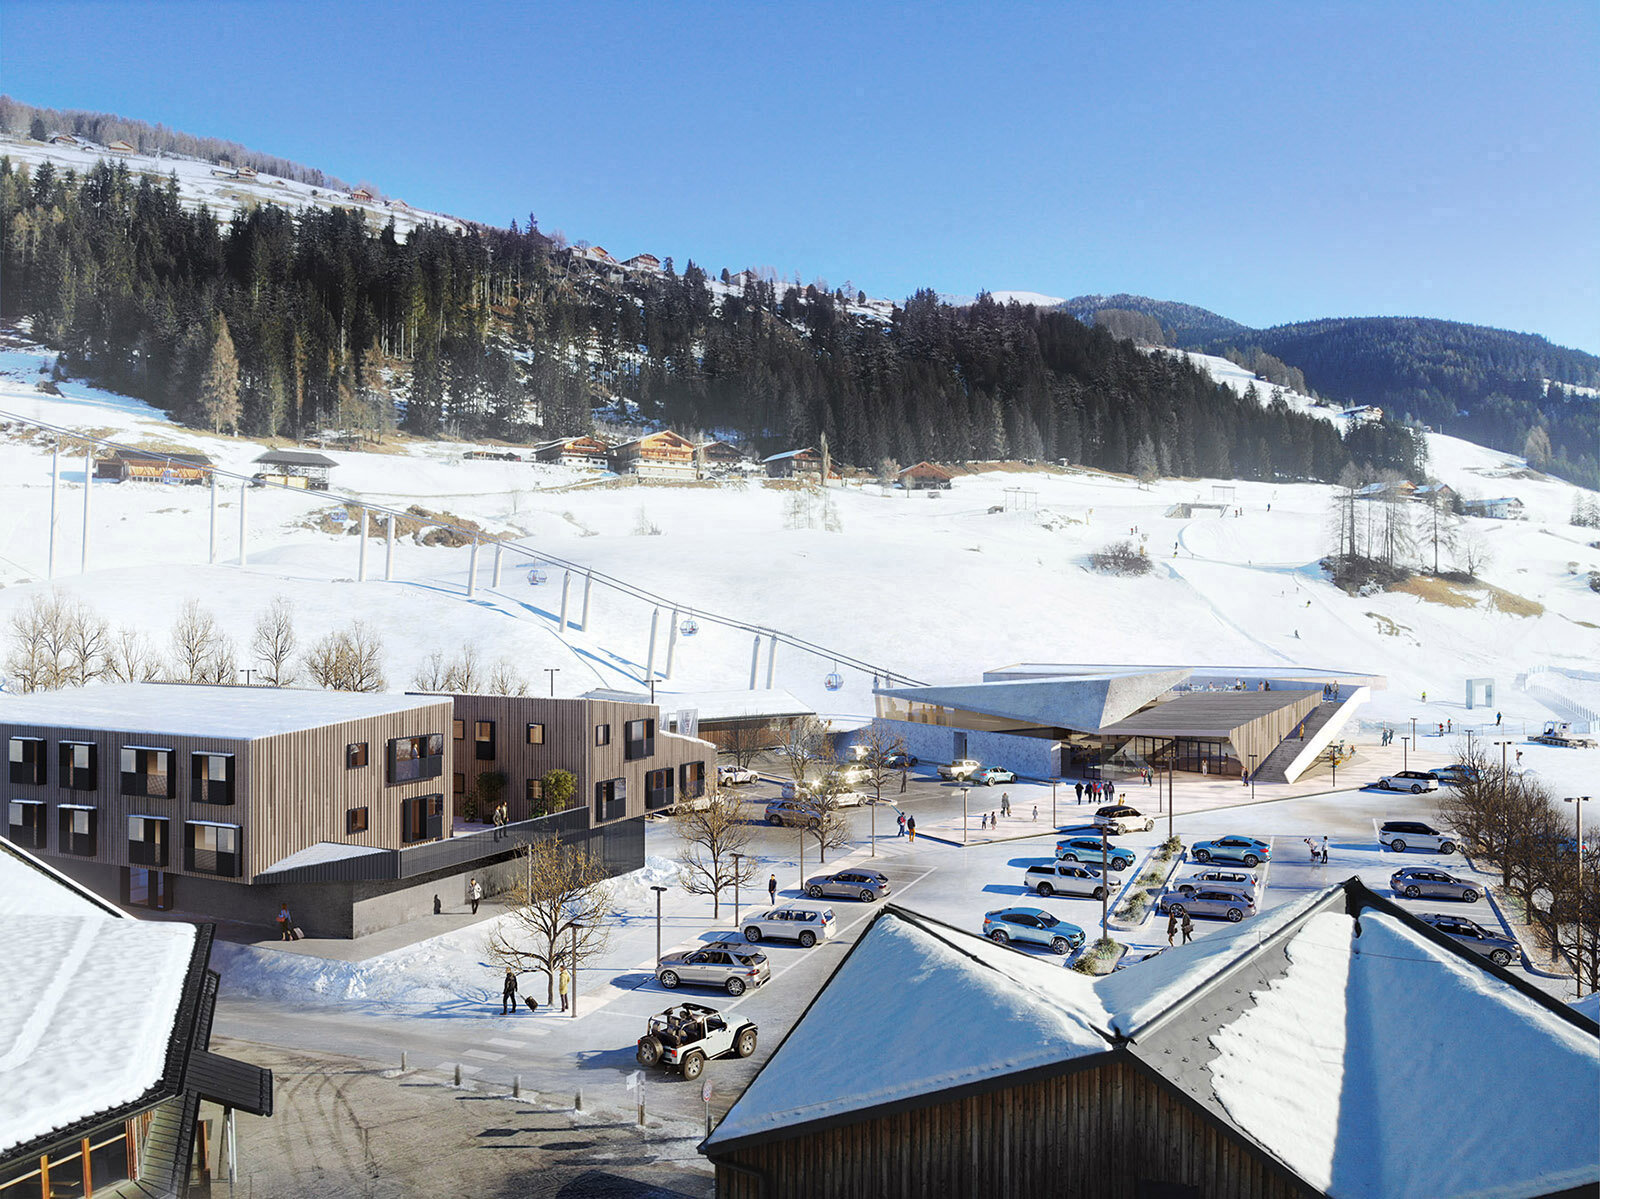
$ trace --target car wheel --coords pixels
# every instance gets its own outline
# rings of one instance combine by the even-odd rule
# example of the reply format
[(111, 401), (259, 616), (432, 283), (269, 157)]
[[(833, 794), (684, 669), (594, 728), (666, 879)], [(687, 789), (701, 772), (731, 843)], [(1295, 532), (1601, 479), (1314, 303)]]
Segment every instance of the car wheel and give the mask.
[(697, 1079), (703, 1071), (705, 1060), (702, 1051), (694, 1050), (685, 1055), (681, 1064), (681, 1072), (684, 1079), (691, 1081)]
[(1410, 790), (1412, 794), (1418, 795), (1423, 793), (1424, 788), (1418, 783), (1411, 786)]
[(808, 885), (807, 890), (808, 896), (815, 899), (822, 898), (822, 888), (817, 885)]
[(668, 989), (675, 989), (679, 984), (679, 977), (674, 971), (666, 970), (661, 973), (659, 980), (662, 986)]
[(1229, 908), (1226, 914), (1227, 919), (1231, 922), (1238, 922), (1242, 920), (1243, 914), (1241, 910), (1236, 908)]
[(644, 1036), (639, 1040), (636, 1050), (636, 1060), (639, 1065), (645, 1067), (652, 1067), (659, 1061), (659, 1046), (653, 1037)]
[(804, 948), (810, 948), (814, 946), (816, 942), (816, 936), (811, 930), (805, 930), (800, 933), (798, 940), (800, 945)]
[(782, 818), (776, 815), (770, 814), (766, 818), (771, 825), (780, 827), (784, 824)]
[(1053, 886), (1046, 882), (1039, 882), (1036, 887), (1036, 893), (1043, 898), (1048, 898), (1053, 894), (1054, 890)]
[(1076, 863), (1076, 865), (1079, 861), (1079, 859), (1074, 852), (1070, 852), (1063, 855), (1063, 860)]
[(1420, 897), (1421, 893), (1420, 887), (1411, 885), (1404, 888), (1405, 898), (1416, 899)]
[(1093, 889), (1091, 897), (1094, 900), (1099, 901), (1103, 899), (1106, 890), (1100, 885)]
[(1509, 965), (1512, 959), (1512, 955), (1507, 951), (1502, 949), (1496, 949), (1489, 954), (1490, 960), (1496, 964), (1501, 966), (1505, 966)]
[(990, 938), (994, 943), (1003, 945), (1008, 943), (1010, 939), (1009, 935), (1003, 930), (997, 929), (988, 934)]
[(991, 778), (984, 780), (984, 786), (992, 786), (994, 780)]
[(875, 897), (873, 891), (865, 889), (860, 892), (860, 898), (864, 903), (873, 902)]
[(1256, 867), (1260, 864), (1260, 860), (1258, 856), (1253, 854), (1247, 854), (1243, 860), (1245, 866), (1252, 869)]
[(725, 988), (728, 994), (735, 997), (741, 996), (744, 993), (746, 985), (742, 979), (733, 976), (726, 981)]
[(1177, 903), (1171, 906), (1169, 910), (1169, 914), (1178, 918), (1186, 915), (1186, 910), (1183, 904)]
[(1209, 850), (1199, 849), (1194, 851), (1194, 857), (1196, 861), (1203, 863), (1208, 863), (1212, 860)]
[(1126, 869), (1129, 863), (1121, 859), (1116, 859), (1109, 863), (1110, 867), (1117, 872)]
[(1144, 832), (1152, 831), (1154, 827), (1154, 823), (1150, 818), (1145, 822)]
[(751, 1027), (742, 1028), (735, 1039), (734, 1046), (735, 1055), (740, 1058), (750, 1057), (754, 1053), (757, 1042), (757, 1034), (755, 1029)]
[(1401, 839), (1394, 839), (1390, 844), (1391, 851), (1400, 853), (1406, 850), (1406, 843)]
[(752, 926), (745, 929), (744, 934), (746, 941), (752, 943), (759, 942), (762, 938), (762, 934), (759, 928)]
[(1463, 893), (1462, 898), (1466, 903), (1476, 903), (1480, 898), (1479, 894), (1476, 890), (1467, 888)]
[(1052, 940), (1050, 948), (1053, 952), (1059, 955), (1065, 955), (1069, 952), (1071, 947), (1068, 941), (1062, 937), (1056, 937)]
[(1446, 855), (1452, 855), (1455, 851), (1455, 845), (1450, 842), (1444, 842), (1439, 847), (1439, 853)]

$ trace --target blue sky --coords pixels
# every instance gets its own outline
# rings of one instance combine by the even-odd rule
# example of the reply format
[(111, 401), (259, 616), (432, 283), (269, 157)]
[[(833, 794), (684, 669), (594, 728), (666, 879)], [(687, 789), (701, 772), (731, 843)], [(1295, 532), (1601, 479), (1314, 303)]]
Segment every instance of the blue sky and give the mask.
[(762, 265), (899, 299), (921, 285), (956, 294), (1011, 287), (1059, 295), (1126, 291), (1198, 304), (1254, 326), (1342, 315), (1426, 315), (1519, 329), (1592, 351), (1599, 349), (1598, 9), (1594, 3), (1368, 3), (786, 4), (204, 3), (6, 0), (0, 19), (0, 87), (25, 102), (117, 112), (293, 158), (429, 208), (498, 224), (528, 217), (626, 257), (644, 251), (717, 269)]

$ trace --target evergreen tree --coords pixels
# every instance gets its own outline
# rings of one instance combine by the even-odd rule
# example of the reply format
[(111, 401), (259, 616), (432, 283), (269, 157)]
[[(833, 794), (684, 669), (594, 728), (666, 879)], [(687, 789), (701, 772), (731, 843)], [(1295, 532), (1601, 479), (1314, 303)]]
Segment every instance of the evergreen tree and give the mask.
[(217, 312), (214, 323), (214, 340), (199, 388), (199, 404), (204, 416), (215, 432), (236, 432), (241, 415), (239, 361), (225, 316)]

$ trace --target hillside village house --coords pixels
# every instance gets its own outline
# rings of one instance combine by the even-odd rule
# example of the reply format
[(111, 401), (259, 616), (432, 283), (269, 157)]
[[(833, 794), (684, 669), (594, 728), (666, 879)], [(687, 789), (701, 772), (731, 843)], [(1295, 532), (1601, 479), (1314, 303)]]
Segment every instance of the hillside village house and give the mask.
[(692, 479), (697, 477), (693, 444), (670, 429), (643, 436), (613, 447), (608, 455), (611, 467), (620, 474), (632, 474), (639, 478), (655, 478)]
[[(209, 1049), (219, 976), (209, 968), (214, 929), (209, 925), (133, 919), (20, 848), (0, 839), (0, 943), (6, 950), (7, 989), (0, 1016), (0, 1199), (65, 1199), (70, 1196), (166, 1199), (207, 1193), (214, 1162), (212, 1129), (220, 1137), (225, 1111), (268, 1117), (274, 1109), (271, 1072)], [(188, 1187), (190, 1173), (202, 1179), (204, 1190)]]
[[(769, 455), (761, 461), (769, 478), (816, 478), (822, 475), (823, 467), (822, 457), (815, 448), (808, 447)], [(836, 477), (832, 466), (831, 477)]]
[(76, 146), (80, 144), (79, 140), (74, 135), (64, 132), (56, 132), (49, 135), (47, 140), (48, 144), (71, 146)]
[(641, 253), (630, 259), (625, 260), (622, 265), (627, 269), (638, 272), (654, 274), (662, 273), (662, 262), (656, 257), (647, 253)]
[[(521, 697), (439, 696), (173, 684), (118, 684), (0, 697), (0, 734), (8, 749), (7, 836), (99, 893), (125, 906), (185, 911), (269, 928), (281, 901), (300, 907), (303, 928), (319, 935), (357, 936), (431, 912), (434, 894), (452, 901), (463, 878), (477, 871), (491, 891), (508, 882), (518, 852), (530, 841), (555, 836), (594, 847), (615, 874), (643, 863), (643, 814), (668, 807), (715, 769), (710, 744), (664, 733), (654, 704)], [(515, 823), (503, 839), (454, 827), (482, 772), (503, 772), (495, 801), (506, 800)], [(558, 768), (572, 772), (578, 784), (570, 803), (555, 812), (534, 813), (529, 804), (549, 770)], [(492, 803), (473, 814), (487, 819)]]
[(897, 480), (906, 490), (949, 490), (952, 486), (952, 474), (943, 468), (929, 462), (923, 461), (898, 472)]
[(1381, 407), (1372, 405), (1361, 405), (1343, 409), (1341, 415), (1352, 422), (1360, 422), (1364, 421), (1375, 422), (1383, 421), (1385, 417), (1384, 411)]
[(169, 484), (202, 484), (208, 482), (214, 468), (210, 459), (203, 454), (177, 453), (120, 449), (108, 457), (96, 461), (94, 475), (97, 480), (158, 482)]
[(609, 448), (606, 441), (590, 436), (560, 438), (535, 445), (534, 459), (537, 463), (562, 465), (604, 471), (609, 468)]
[(1521, 520), (1525, 518), (1525, 507), (1522, 501), (1514, 496), (1489, 499), (1469, 499), (1464, 502), (1464, 508), (1469, 515), (1483, 518), (1513, 520)]
[(109, 143), (108, 150), (113, 153), (126, 155), (135, 153), (135, 146), (128, 142), (122, 139), (117, 139)]
[[(716, 1168), (716, 1194), (724, 1199), (875, 1199), (883, 1195), (1143, 1199), (1360, 1199), (1457, 1195), (1591, 1199), (1600, 1185), (1600, 1023), (1535, 987), (1523, 973), (1496, 965), (1352, 879), (1096, 980), (889, 903), (875, 917), (701, 1147)], [(1530, 1062), (1528, 1101), (1505, 1101), (1502, 1073), (1472, 1076), (1473, 1063)]]
[(284, 450), (269, 450), (255, 459), (256, 466), (263, 468), (254, 475), (255, 480), (301, 489), (327, 491), (330, 484), (329, 471), (338, 466), (336, 462), (323, 454), (306, 451)]

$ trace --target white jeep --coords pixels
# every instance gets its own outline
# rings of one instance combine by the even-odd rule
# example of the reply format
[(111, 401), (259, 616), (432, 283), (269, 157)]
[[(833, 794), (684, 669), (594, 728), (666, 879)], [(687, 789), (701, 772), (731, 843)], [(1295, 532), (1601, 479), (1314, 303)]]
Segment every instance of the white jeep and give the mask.
[(754, 1052), (757, 1041), (757, 1026), (745, 1017), (725, 1015), (714, 1009), (692, 1004), (681, 1004), (649, 1018), (647, 1033), (639, 1039), (636, 1054), (638, 1065), (649, 1068), (658, 1067), (678, 1070), (686, 1080), (695, 1080), (702, 1072), (706, 1060), (728, 1056), (747, 1057)]
[(968, 780), (982, 767), (982, 762), (972, 759), (961, 759), (948, 764), (937, 766), (937, 773), (940, 778), (947, 780), (963, 781)]

